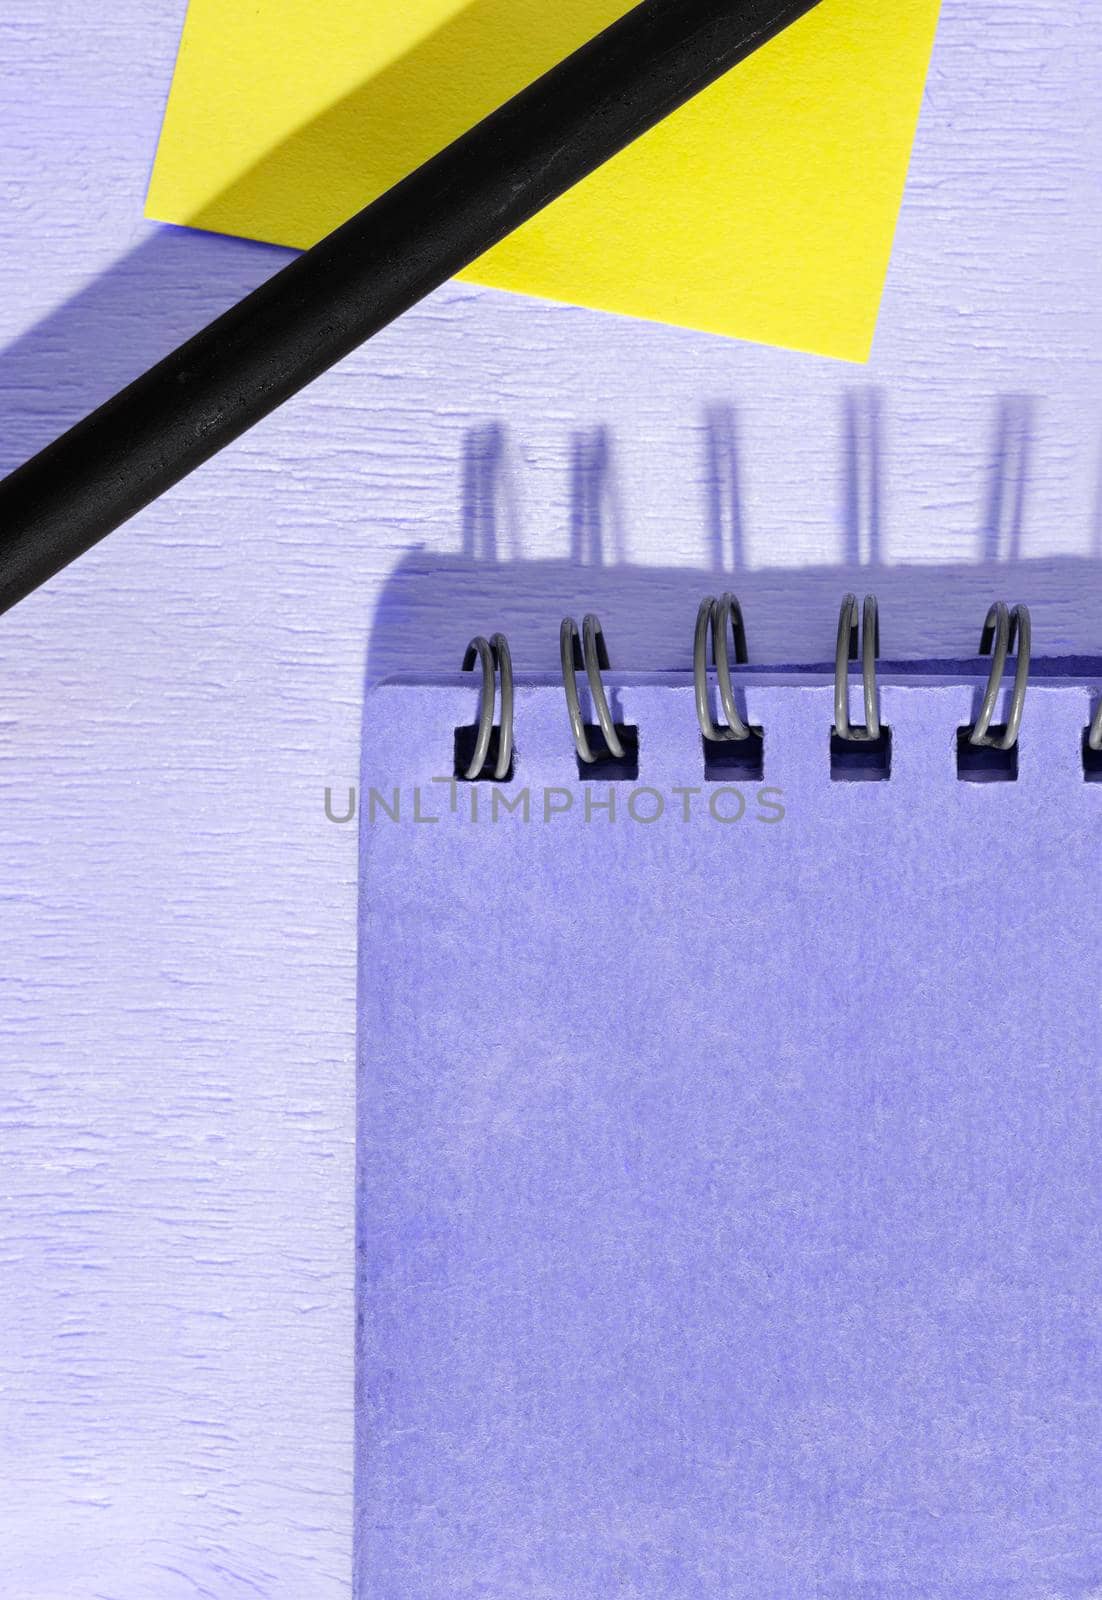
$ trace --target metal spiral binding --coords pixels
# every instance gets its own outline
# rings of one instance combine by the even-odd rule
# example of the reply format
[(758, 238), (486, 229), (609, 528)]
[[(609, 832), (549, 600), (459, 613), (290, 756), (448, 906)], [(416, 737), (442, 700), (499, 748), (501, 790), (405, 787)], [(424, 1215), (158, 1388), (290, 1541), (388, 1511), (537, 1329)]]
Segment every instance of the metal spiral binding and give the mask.
[[(880, 647), (880, 634), (878, 604), (875, 595), (866, 595), (860, 618), (855, 595), (848, 594), (843, 598), (838, 625), (835, 659), (835, 732), (840, 739), (850, 742), (874, 742), (881, 738), (876, 668)], [(858, 658), (859, 635), (861, 658), (865, 723), (863, 727), (852, 726), (849, 715), (848, 663)]]
[(494, 726), (496, 679), (500, 673), (501, 691), (501, 713), (498, 755), (494, 770), (494, 781), (502, 781), (508, 774), (512, 758), (514, 707), (514, 689), (511, 653), (505, 635), (496, 632), (488, 642), (482, 635), (472, 639), (463, 658), (462, 671), (473, 672), (476, 662), (481, 663), (482, 679), (480, 694), (478, 728), (473, 756), (464, 774), (467, 781), (474, 782), (480, 777), (488, 757)]
[(588, 766), (600, 759), (589, 743), (579, 697), (576, 676), (578, 668), (584, 666), (596, 717), (609, 754), (617, 760), (623, 759), (625, 753), (607, 702), (601, 672), (609, 669), (609, 658), (600, 621), (594, 614), (587, 614), (583, 620), (581, 639), (574, 618), (563, 618), (560, 630), (560, 658), (563, 682), (572, 734), (579, 759)]
[(1102, 752), (1102, 698), (1100, 698), (1092, 720), (1087, 731), (1087, 746), (1090, 751), (1096, 753)]
[[(710, 742), (733, 741), (743, 742), (755, 736), (741, 716), (736, 705), (731, 677), (728, 638), (729, 629), (735, 645), (735, 659), (738, 664), (748, 663), (746, 632), (740, 603), (732, 593), (725, 593), (720, 598), (706, 597), (699, 606), (694, 637), (694, 683), (697, 718), (704, 738)], [(716, 669), (718, 694), (727, 723), (726, 727), (717, 726), (712, 716), (708, 696), (707, 665), (709, 634), (711, 638), (712, 659)]]
[[(992, 666), (979, 714), (970, 732), (968, 742), (974, 746), (1010, 751), (1017, 742), (1029, 679), (1031, 655), (1031, 621), (1028, 607), (1016, 604), (1011, 610), (1004, 601), (996, 601), (989, 610), (984, 625), (979, 648), (980, 655), (992, 654)], [(1017, 646), (1016, 670), (1009, 711), (1003, 732), (998, 737), (990, 731), (1008, 655)], [(1102, 739), (1102, 720), (1097, 719), (1099, 735)]]
[[(988, 609), (978, 651), (992, 660), (976, 722), (960, 737), (973, 747), (1011, 751), (1018, 741), (1030, 676), (1032, 635), (1029, 607), (997, 601)], [(739, 599), (730, 592), (704, 598), (697, 612), (693, 648), (695, 712), (705, 740), (743, 742), (761, 735), (742, 716), (737, 706), (731, 672), (731, 643), (737, 665), (748, 662), (746, 629)], [(579, 760), (590, 766), (607, 757), (622, 761), (626, 753), (607, 700), (602, 674), (610, 665), (602, 626), (596, 614), (585, 614), (580, 632), (574, 618), (564, 617), (560, 630), (560, 664), (571, 730)], [(856, 596), (847, 593), (841, 605), (836, 641), (834, 684), (834, 733), (843, 741), (866, 744), (883, 738), (876, 670), (881, 638), (876, 595), (866, 595), (859, 612)], [(510, 772), (513, 754), (514, 682), (510, 649), (505, 636), (497, 632), (488, 640), (480, 636), (471, 640), (463, 660), (463, 670), (471, 673), (479, 662), (482, 673), (477, 730), (473, 754), (464, 774), (468, 781), (479, 779), (488, 760), (493, 735), (496, 685), (500, 677), (500, 738), (492, 777), (501, 782)], [(577, 671), (585, 668), (595, 718), (606, 748), (602, 751), (591, 746), (578, 692)], [(852, 724), (849, 712), (849, 662), (861, 658), (864, 726)], [(1001, 686), (1011, 651), (1016, 653), (1014, 680), (1005, 725), (993, 725)], [(1084, 736), (1084, 750), (1102, 754), (1102, 699)], [(712, 716), (708, 692), (709, 644), (725, 726)]]

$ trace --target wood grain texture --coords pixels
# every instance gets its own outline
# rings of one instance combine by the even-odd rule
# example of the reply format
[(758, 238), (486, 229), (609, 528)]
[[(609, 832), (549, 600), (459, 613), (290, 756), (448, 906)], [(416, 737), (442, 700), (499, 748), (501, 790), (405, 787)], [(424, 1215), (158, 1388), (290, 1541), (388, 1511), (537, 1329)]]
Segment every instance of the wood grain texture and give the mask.
[[(505, 626), (522, 671), (554, 666), (559, 611), (598, 599), (617, 667), (685, 664), (696, 596), (719, 581), (739, 587), (758, 659), (826, 656), (841, 590), (875, 585), (884, 595), (885, 650), (913, 655), (971, 650), (988, 594), (1033, 601), (1038, 649), (1101, 651), (1098, 111), (1102, 16), (1084, 0), (947, 0), (873, 362), (861, 370), (452, 285), (6, 617), (0, 663), (0, 957), (4, 978), (0, 1034), (0, 1240), (6, 1312), (0, 1342), (0, 1593), (24, 1600), (329, 1600), (349, 1593), (353, 1491), (353, 1228), (356, 848), (353, 829), (325, 821), (322, 791), (356, 783), (364, 676), (407, 667), (450, 668), (475, 629)], [(142, 224), (141, 207), (183, 3), (8, 0), (0, 17), (0, 468), (11, 466), (274, 268), (279, 251)]]

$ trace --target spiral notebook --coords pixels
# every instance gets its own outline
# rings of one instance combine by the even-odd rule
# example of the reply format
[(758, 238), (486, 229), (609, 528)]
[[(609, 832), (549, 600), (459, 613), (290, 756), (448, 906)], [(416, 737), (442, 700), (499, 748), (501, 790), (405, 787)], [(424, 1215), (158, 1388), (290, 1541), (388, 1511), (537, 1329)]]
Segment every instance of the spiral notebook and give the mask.
[(473, 679), (385, 684), (369, 697), (360, 806), (362, 840), (357, 1575), (362, 1597), (448, 1600), (1086, 1600), (1102, 1591), (1102, 1114), (1098, 949), (1102, 787), (1085, 734), (1098, 681), (1034, 676), (1014, 750), (972, 771), (961, 731), (975, 725), (986, 665), (881, 672), (876, 750), (838, 749), (831, 674), (736, 671), (741, 712), (761, 740), (704, 744), (690, 676), (606, 681), (622, 760), (579, 761), (560, 682), (518, 682), (509, 770), (498, 783), (502, 713), (480, 782), (465, 782), (478, 701)]

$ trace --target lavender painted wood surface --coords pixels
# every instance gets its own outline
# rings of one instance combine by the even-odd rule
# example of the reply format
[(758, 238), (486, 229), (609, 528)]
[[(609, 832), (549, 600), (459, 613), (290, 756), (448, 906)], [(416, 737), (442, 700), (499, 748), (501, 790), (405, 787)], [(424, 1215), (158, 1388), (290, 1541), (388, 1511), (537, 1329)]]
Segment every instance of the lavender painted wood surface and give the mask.
[[(828, 654), (839, 592), (874, 583), (884, 598), (885, 649), (894, 656), (968, 651), (989, 593), (1033, 602), (1039, 650), (1102, 650), (1099, 329), (1098, 82), (1102, 18), (1085, 0), (946, 0), (873, 363), (856, 369), (457, 287), (446, 289), (2, 621), (0, 1138), (5, 1321), (0, 1341), (0, 1593), (24, 1600), (176, 1600), (196, 1596), (330, 1600), (351, 1588), (356, 830), (325, 821), (322, 791), (356, 782), (363, 679), (402, 667), (452, 667), (472, 630), (505, 625), (522, 670), (553, 666), (559, 609), (598, 600), (618, 667), (685, 664), (695, 598), (734, 565), (759, 660)], [(143, 224), (140, 210), (184, 4), (7, 1), (0, 16), (0, 469), (6, 470), (274, 268), (280, 252)]]

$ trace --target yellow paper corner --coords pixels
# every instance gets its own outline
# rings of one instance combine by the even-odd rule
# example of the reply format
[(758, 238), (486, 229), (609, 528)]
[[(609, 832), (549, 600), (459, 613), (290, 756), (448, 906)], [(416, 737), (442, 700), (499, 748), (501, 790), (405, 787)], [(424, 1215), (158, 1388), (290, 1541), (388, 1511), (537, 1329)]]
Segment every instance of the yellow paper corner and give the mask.
[[(939, 0), (823, 0), (819, 7), (477, 261), (462, 276), (498, 288), (858, 362), (870, 352), (938, 14)], [(306, 248), (622, 12), (626, 0), (458, 0), (410, 0), (400, 9), (373, 0), (191, 0), (147, 200), (150, 217)]]

